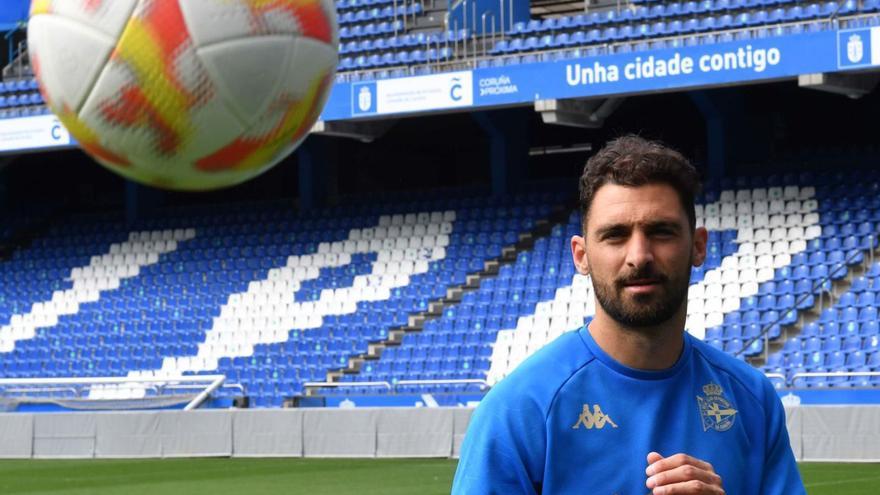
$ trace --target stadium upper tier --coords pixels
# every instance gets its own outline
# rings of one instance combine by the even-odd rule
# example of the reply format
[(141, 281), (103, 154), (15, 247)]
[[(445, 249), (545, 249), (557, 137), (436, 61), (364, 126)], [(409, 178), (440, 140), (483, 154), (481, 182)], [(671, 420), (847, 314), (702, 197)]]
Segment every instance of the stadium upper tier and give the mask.
[[(8, 378), (86, 376), (168, 377), (183, 374), (225, 374), (229, 382), (240, 383), (257, 406), (279, 406), (284, 398), (303, 394), (305, 382), (323, 382), (331, 371), (341, 371), (347, 394), (477, 391), (502, 379), (524, 359), (562, 333), (583, 325), (595, 311), (589, 279), (573, 272), (568, 239), (581, 230), (576, 211), (551, 227), (538, 228), (564, 200), (561, 195), (533, 193), (501, 201), (474, 197), (335, 209), (299, 216), (280, 205), (236, 205), (208, 210), (180, 209), (132, 228), (111, 217), (71, 219), (0, 265), (0, 376)], [(744, 179), (705, 194), (697, 208), (698, 223), (710, 230), (707, 263), (692, 270), (687, 330), (719, 348), (785, 376), (778, 384), (812, 387), (880, 385), (877, 377), (857, 376), (800, 378), (794, 374), (810, 371), (880, 371), (880, 336), (875, 289), (880, 289), (880, 264), (872, 264), (880, 215), (880, 173), (871, 170), (855, 180), (845, 173)], [(92, 398), (127, 398), (153, 393), (133, 385), (92, 389)], [(407, 327), (401, 339), (392, 335)]]
[[(341, 42), (339, 71), (367, 71), (366, 77), (396, 77), (409, 74), (405, 67), (454, 61), (481, 55), (476, 65), (485, 66), (534, 62), (541, 59), (540, 52), (553, 52), (552, 59), (592, 56), (610, 52), (607, 45), (614, 44), (613, 53), (619, 53), (795, 34), (810, 30), (836, 29), (843, 18), (880, 12), (880, 0), (804, 3), (793, 0), (706, 0), (685, 2), (655, 3), (603, 10), (591, 13), (547, 18), (515, 23), (506, 34), (487, 28), (486, 36), (476, 35), (476, 25), (463, 29), (411, 34), (408, 23), (393, 25), (386, 20), (374, 23), (369, 15), (361, 24), (350, 27), (343, 24), (340, 33)], [(857, 25), (877, 23), (877, 18), (858, 20)], [(489, 41), (489, 48), (484, 54), (479, 47)]]
[(36, 115), (42, 115), (48, 113), (45, 103), (38, 89), (37, 81), (33, 78), (26, 78), (17, 80), (4, 82), (0, 81), (0, 118), (12, 118)]
[[(851, 27), (880, 25), (880, 0), (807, 2), (792, 0), (712, 0), (681, 2), (634, 2), (627, 6), (574, 15), (551, 17), (515, 23), (503, 33), (500, 28), (477, 26), (473, 21), (468, 25), (443, 22), (435, 29), (437, 18), (448, 14), (437, 6), (426, 7), (420, 2), (398, 2), (363, 0), (337, 2), (339, 21), (339, 81), (350, 81), (427, 74), (455, 67), (485, 67), (568, 59), (763, 38)], [(35, 82), (29, 78), (30, 68), (25, 64), (25, 79), (0, 82), (0, 119), (47, 114)]]

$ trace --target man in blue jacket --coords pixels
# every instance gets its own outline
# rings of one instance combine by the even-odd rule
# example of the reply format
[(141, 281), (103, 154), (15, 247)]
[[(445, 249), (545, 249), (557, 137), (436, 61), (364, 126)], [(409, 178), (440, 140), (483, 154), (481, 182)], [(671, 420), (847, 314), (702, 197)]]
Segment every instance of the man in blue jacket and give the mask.
[(789, 443), (783, 407), (770, 382), (757, 370), (685, 333), (690, 266), (701, 266), (706, 256), (707, 231), (696, 227), (694, 200), (700, 189), (697, 171), (679, 152), (632, 135), (613, 140), (589, 160), (580, 181), (580, 205), (584, 235), (571, 238), (572, 257), (579, 273), (591, 276), (596, 302), (596, 315), (589, 325), (563, 335), (528, 359), (489, 392), (474, 413), (465, 438), (452, 492), (456, 494), (587, 494), (594, 495), (695, 494), (796, 495), (805, 493)]

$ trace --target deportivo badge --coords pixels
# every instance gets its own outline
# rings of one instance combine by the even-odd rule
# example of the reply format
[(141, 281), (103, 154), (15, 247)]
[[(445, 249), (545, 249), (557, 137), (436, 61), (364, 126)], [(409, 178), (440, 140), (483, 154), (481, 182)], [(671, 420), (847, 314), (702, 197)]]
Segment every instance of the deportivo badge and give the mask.
[(733, 426), (737, 412), (732, 406), (728, 400), (722, 396), (723, 391), (722, 387), (713, 383), (702, 386), (705, 396), (697, 396), (697, 400), (702, 420), (703, 430), (707, 431), (711, 428), (720, 432), (727, 431)]

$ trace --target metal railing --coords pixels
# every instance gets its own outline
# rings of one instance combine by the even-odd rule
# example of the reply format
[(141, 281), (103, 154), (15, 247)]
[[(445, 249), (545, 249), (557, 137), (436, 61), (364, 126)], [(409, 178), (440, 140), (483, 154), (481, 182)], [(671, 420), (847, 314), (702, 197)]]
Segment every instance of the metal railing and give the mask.
[(394, 383), (387, 381), (344, 382), (305, 382), (303, 386), (309, 388), (344, 388), (371, 387), (384, 388), (395, 393), (398, 386), (419, 386), (442, 385), (478, 385), (484, 389), (489, 388), (488, 381), (481, 379), (439, 379), (431, 380), (427, 379), (425, 380), (400, 380)]
[(391, 383), (386, 381), (366, 381), (364, 382), (306, 382), (302, 385), (307, 388), (347, 388), (359, 386), (364, 387), (378, 387), (385, 388), (391, 391), (393, 387)]
[(784, 374), (776, 373), (765, 373), (765, 376), (772, 381), (773, 380), (781, 380), (783, 384), (783, 385), (787, 385), (787, 378)]
[[(863, 371), (859, 372), (846, 372), (839, 371), (835, 372), (801, 372), (793, 374), (790, 380), (784, 375), (779, 373), (765, 373), (765, 376), (772, 381), (776, 380), (782, 383), (785, 388), (808, 388), (806, 387), (799, 387), (797, 382), (814, 377), (827, 377), (831, 378), (836, 377), (848, 378), (853, 377), (880, 377), (880, 372), (867, 372)], [(874, 389), (879, 387), (870, 387)]]
[(487, 16), (491, 16), (491, 33), (488, 38), (490, 39), (490, 45), (494, 46), (496, 42), (496, 21), (494, 13), (490, 11), (487, 11), (482, 14), (481, 19), (482, 36), (483, 40), (487, 40)]
[(880, 377), (880, 372), (839, 372), (799, 372), (792, 375), (790, 382), (791, 387), (795, 387), (797, 380), (814, 377), (841, 377), (845, 378), (856, 377)]
[(3, 78), (20, 78), (32, 75), (29, 63), (25, 64), (25, 60), (29, 58), (27, 51), (27, 41), (25, 40), (18, 42), (14, 50), (13, 47), (13, 41), (14, 31), (9, 31), (5, 37), (9, 45), (9, 59), (6, 66), (3, 69)]
[(483, 388), (488, 388), (489, 386), (488, 381), (481, 379), (437, 379), (435, 380), (428, 379), (424, 380), (401, 380), (396, 383), (397, 386), (418, 386), (441, 385), (469, 385), (467, 384), (479, 385)]

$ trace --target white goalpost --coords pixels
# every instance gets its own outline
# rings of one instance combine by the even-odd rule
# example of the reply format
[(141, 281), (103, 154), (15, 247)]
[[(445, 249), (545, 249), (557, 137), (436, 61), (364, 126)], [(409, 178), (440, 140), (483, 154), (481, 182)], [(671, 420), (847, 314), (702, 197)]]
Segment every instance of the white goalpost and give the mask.
[[(128, 377), (93, 377), (89, 378), (75, 377), (49, 378), (0, 378), (0, 411), (5, 403), (7, 407), (23, 403), (42, 404), (53, 404), (72, 409), (97, 410), (152, 409), (184, 405), (183, 410), (193, 410), (202, 405), (212, 393), (225, 385), (226, 375), (193, 375), (186, 376), (142, 378)], [(228, 385), (224, 386), (242, 389), (241, 385)]]

